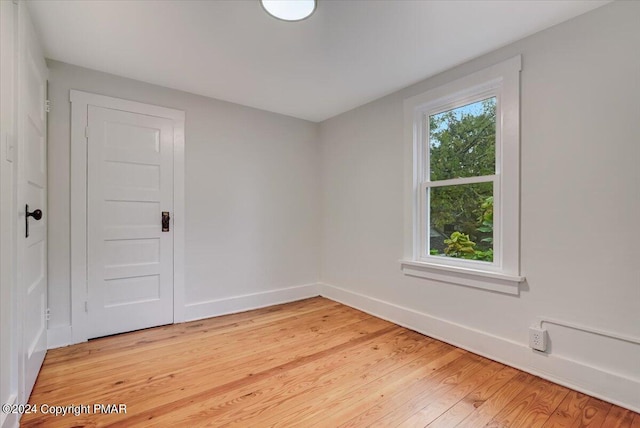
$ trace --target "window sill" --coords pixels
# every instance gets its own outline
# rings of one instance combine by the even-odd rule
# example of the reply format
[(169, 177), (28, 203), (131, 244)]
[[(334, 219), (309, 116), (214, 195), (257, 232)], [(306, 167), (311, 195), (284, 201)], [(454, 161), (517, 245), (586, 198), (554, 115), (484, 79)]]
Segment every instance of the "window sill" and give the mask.
[(514, 295), (519, 295), (519, 284), (525, 281), (525, 277), (494, 272), (485, 271), (473, 269), (407, 260), (400, 260), (401, 268), (405, 275), (431, 279), (444, 282), (467, 286)]

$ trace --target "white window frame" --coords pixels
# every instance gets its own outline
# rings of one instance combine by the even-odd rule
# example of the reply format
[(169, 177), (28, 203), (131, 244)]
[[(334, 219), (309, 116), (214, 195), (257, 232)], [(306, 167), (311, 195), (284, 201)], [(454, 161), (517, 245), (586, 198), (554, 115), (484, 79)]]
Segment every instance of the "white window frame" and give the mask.
[[(520, 173), (519, 132), (521, 55), (500, 63), (408, 99), (404, 101), (405, 118), (406, 176), (405, 253), (401, 265), (404, 274), (513, 294), (519, 294), (518, 285), (526, 279), (520, 275), (520, 214)], [(429, 236), (427, 189), (447, 185), (471, 184), (481, 182), (493, 182), (494, 210), (494, 262), (487, 262), (428, 255), (426, 244)], [(431, 182), (429, 175), (429, 143), (428, 124), (429, 116), (492, 97), (496, 97), (496, 168), (495, 175), (459, 178)]]

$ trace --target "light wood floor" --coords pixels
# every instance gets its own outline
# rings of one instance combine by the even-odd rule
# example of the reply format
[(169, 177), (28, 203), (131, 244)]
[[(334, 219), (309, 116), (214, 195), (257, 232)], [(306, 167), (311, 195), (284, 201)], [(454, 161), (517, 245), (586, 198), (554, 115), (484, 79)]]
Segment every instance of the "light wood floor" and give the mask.
[(41, 405), (126, 404), (126, 414), (83, 414), (76, 416), (23, 415), (22, 426), (164, 426), (191, 427), (203, 425), (218, 426), (351, 427), (484, 427), (640, 427), (640, 415), (503, 365), (323, 298), (312, 299), (228, 316), (140, 331), (91, 341), (87, 343), (49, 351), (29, 402)]

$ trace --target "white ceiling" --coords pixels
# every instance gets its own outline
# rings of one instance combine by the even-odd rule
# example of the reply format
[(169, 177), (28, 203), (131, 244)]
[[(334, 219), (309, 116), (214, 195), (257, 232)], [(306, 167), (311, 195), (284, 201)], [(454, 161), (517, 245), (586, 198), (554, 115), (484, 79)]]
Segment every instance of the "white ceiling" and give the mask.
[(606, 1), (482, 0), (478, 1), (378, 1), (320, 0), (316, 11), (309, 19), (299, 22), (283, 22), (267, 15), (257, 0), (231, 1), (83, 1), (31, 0), (29, 5), (48, 58), (148, 82), (313, 121), (321, 121), (416, 82), (494, 49), (603, 5)]

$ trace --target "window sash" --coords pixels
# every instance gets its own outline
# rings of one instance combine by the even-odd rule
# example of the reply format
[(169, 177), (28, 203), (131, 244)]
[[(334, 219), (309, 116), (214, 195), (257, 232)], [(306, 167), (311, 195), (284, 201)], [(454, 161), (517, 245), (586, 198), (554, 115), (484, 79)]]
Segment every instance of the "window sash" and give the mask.
[[(502, 267), (503, 244), (501, 226), (501, 199), (500, 192), (501, 188), (502, 152), (502, 80), (493, 80), (482, 85), (469, 88), (462, 92), (453, 94), (424, 105), (416, 110), (416, 119), (420, 119), (420, 126), (416, 128), (420, 161), (418, 168), (420, 180), (417, 191), (418, 207), (417, 211), (418, 219), (417, 223), (419, 236), (416, 243), (416, 254), (418, 261), (438, 264), (473, 268), (491, 271), (500, 271)], [(494, 211), (493, 226), (493, 248), (494, 256), (492, 262), (462, 259), (452, 257), (436, 256), (429, 254), (430, 244), (429, 238), (430, 226), (430, 206), (427, 189), (434, 187), (481, 183), (493, 182)], [(495, 174), (482, 176), (464, 177), (443, 180), (431, 181), (430, 142), (429, 120), (430, 116), (478, 102), (491, 97), (496, 97)]]
[[(418, 261), (464, 267), (473, 267), (486, 270), (500, 271), (502, 266), (502, 253), (503, 249), (501, 227), (501, 198), (500, 191), (501, 178), (499, 174), (485, 176), (458, 178), (454, 179), (434, 181), (423, 181), (418, 187), (419, 218), (418, 225), (419, 230), (418, 251)], [(482, 183), (493, 182), (494, 209), (493, 216), (493, 248), (494, 256), (492, 262), (463, 259), (441, 256), (434, 256), (429, 253), (430, 248), (430, 221), (431, 209), (428, 189), (438, 187)]]
[(496, 98), (496, 127), (495, 145), (494, 149), (495, 153), (495, 174), (499, 174), (501, 170), (501, 157), (502, 118), (501, 103), (502, 105), (501, 81), (491, 81), (487, 85), (469, 89), (463, 94), (455, 94), (444, 99), (437, 100), (418, 109), (417, 112), (421, 117), (421, 124), (419, 130), (419, 135), (416, 135), (420, 142), (420, 155), (421, 159), (420, 172), (421, 181), (431, 181), (430, 146), (430, 139), (429, 120), (430, 116), (435, 115), (481, 101), (488, 98)]

